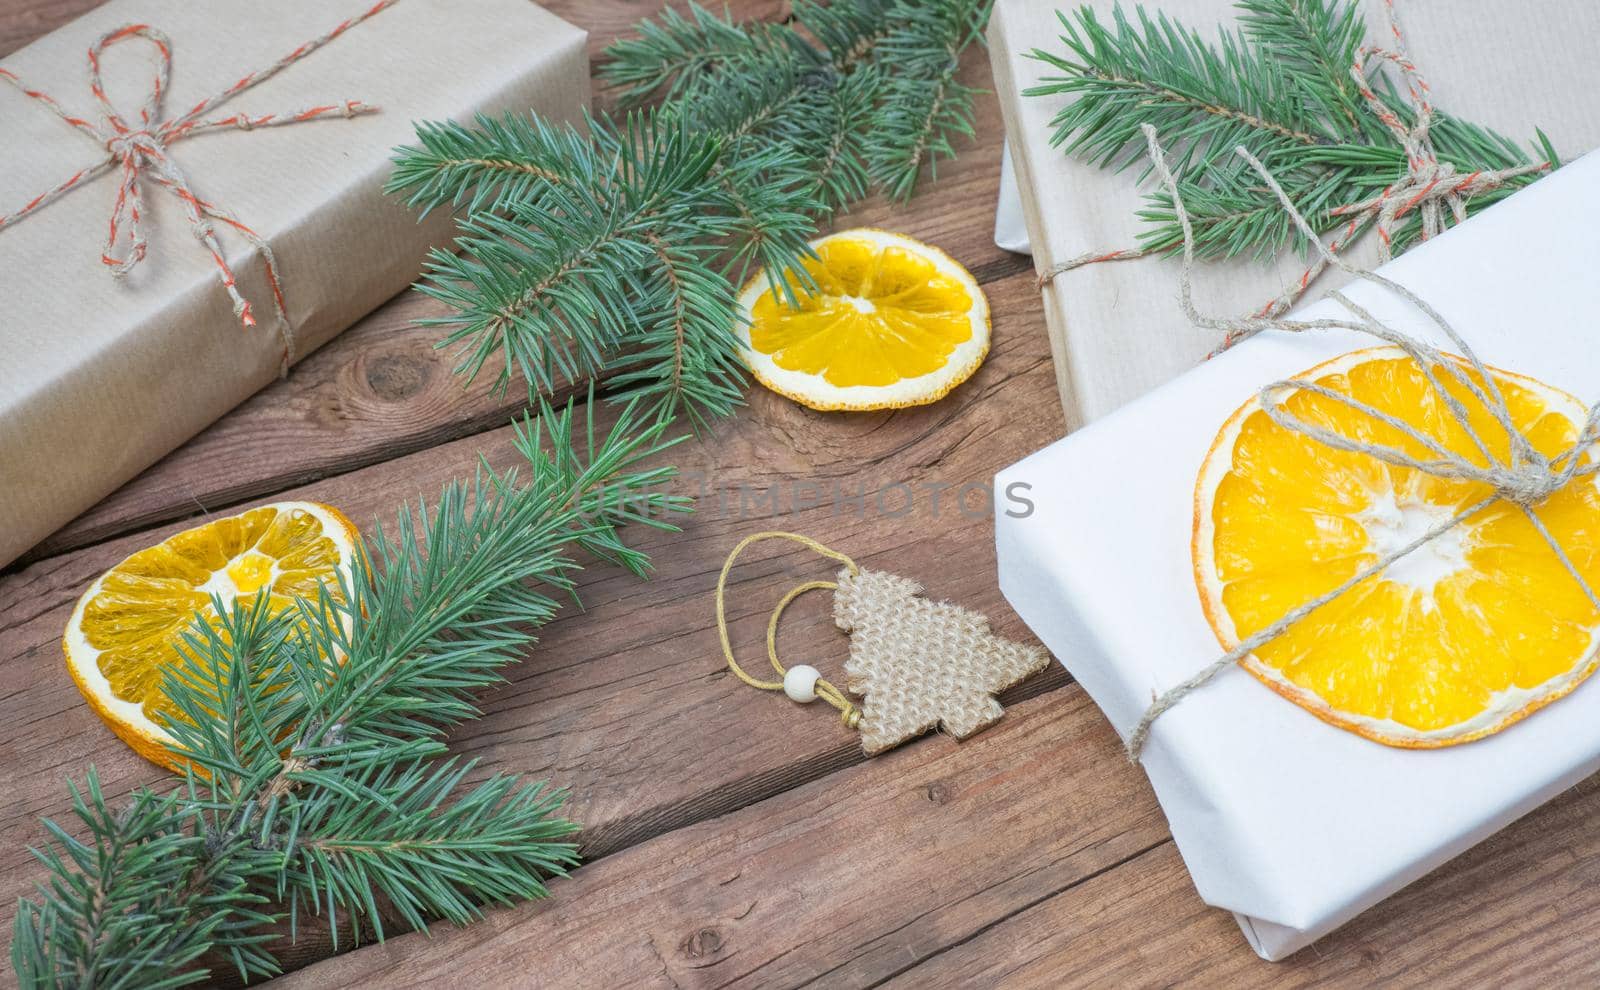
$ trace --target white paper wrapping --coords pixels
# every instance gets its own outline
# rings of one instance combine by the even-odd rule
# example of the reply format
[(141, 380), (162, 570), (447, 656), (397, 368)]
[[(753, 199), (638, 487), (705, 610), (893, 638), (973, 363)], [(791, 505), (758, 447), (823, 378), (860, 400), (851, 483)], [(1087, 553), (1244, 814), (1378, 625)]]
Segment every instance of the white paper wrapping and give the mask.
[[(1489, 739), (1451, 748), (1418, 752), (1385, 747), (1321, 722), (1239, 670), (1232, 669), (1158, 719), (1142, 759), (1197, 889), (1206, 903), (1235, 912), (1252, 946), (1265, 958), (1280, 960), (1587, 776), (1600, 765), (1600, 683), (1586, 682), (1572, 694)], [(1126, 736), (1152, 698), (1221, 655), (1198, 601), (1190, 555), (1194, 483), (1205, 454), (1223, 420), (1268, 381), (1297, 374), (1332, 356), (1375, 343), (1369, 337), (1342, 332), (1311, 335), (1264, 334), (1233, 349), (1000, 473), (995, 481), (1000, 585), (1011, 604)], [(1598, 152), (1568, 166), (1382, 269), (1438, 308), (1491, 365), (1533, 376), (1591, 401), (1600, 395), (1600, 277), (1600, 159)], [(1348, 294), (1398, 330), (1443, 343), (1436, 330), (1402, 301), (1367, 283), (1355, 283)], [(1300, 308), (1306, 318), (1344, 313), (1326, 301)], [(1007, 492), (1033, 502), (1025, 519), (1006, 514), (1024, 507)], [(1171, 295), (1177, 286), (1165, 278), (1148, 290)]]

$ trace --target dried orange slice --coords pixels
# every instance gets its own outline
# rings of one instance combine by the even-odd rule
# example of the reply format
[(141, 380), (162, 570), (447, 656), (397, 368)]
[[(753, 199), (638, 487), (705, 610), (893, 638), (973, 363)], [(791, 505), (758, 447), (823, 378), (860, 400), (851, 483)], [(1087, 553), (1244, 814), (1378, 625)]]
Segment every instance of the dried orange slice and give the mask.
[[(1458, 744), (1491, 735), (1571, 691), (1595, 670), (1600, 615), (1533, 525), (1517, 506), (1500, 502), (1306, 616), (1241, 663), (1273, 690), (1329, 722), (1387, 745), (1421, 748)], [(1482, 483), (1438, 479), (1362, 455), (1337, 451), (1273, 422), (1252, 398), (1226, 422), (1204, 462), (1197, 482), (1193, 550), (1195, 576), (1207, 619), (1226, 650), (1492, 494)], [(1484, 461), (1414, 361), (1395, 347), (1347, 353), (1299, 376), (1387, 412), (1477, 463)], [(1586, 410), (1577, 398), (1530, 378), (1492, 370), (1519, 431), (1549, 457), (1575, 444)], [(1600, 588), (1600, 491), (1593, 476), (1581, 478), (1533, 509), (1592, 588)], [(1419, 458), (1427, 455), (1416, 441), (1330, 398), (1299, 390), (1284, 402), (1289, 412), (1351, 438), (1401, 447)], [(1507, 435), (1465, 387), (1441, 374), (1497, 457), (1507, 457)]]
[(170, 750), (173, 739), (163, 725), (178, 714), (162, 691), (164, 670), (177, 661), (180, 637), (192, 626), (196, 613), (214, 622), (213, 595), (229, 600), (253, 597), (265, 590), (269, 609), (289, 608), (296, 596), (313, 596), (324, 582), (337, 589), (337, 575), (350, 573), (359, 540), (354, 526), (336, 508), (312, 502), (279, 502), (193, 527), (128, 557), (95, 580), (77, 603), (62, 640), (69, 672), (92, 708), (120, 738), (146, 759), (178, 770), (182, 766)]
[(764, 273), (751, 281), (740, 296), (745, 323), (739, 329), (745, 362), (763, 386), (812, 408), (822, 410), (871, 410), (921, 405), (938, 400), (973, 374), (987, 354), (991, 334), (987, 299), (971, 274), (944, 252), (904, 236), (868, 227), (833, 234), (811, 242), (817, 257), (803, 263), (817, 287), (793, 305), (770, 288)]

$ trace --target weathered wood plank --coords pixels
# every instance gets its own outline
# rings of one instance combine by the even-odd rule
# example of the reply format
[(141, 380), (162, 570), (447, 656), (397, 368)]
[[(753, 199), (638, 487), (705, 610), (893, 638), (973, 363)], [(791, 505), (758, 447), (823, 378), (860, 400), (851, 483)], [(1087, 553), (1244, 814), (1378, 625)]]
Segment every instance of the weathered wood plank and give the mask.
[(426, 986), (466, 978), (485, 986), (788, 987), (811, 981), (830, 987), (868, 986), (983, 930), (988, 923), (1088, 879), (1165, 841), (1165, 824), (1142, 776), (1121, 759), (1114, 732), (1076, 686), (1015, 706), (999, 724), (962, 744), (928, 739), (721, 818), (674, 832), (587, 867), (553, 887), (554, 900), (500, 911), (470, 929), (438, 926), (308, 968), (284, 981), (287, 987)]
[(103, 0), (5, 0), (0, 5), (0, 57), (11, 53), (98, 5)]
[[(591, 856), (614, 851), (666, 830), (731, 810), (860, 758), (848, 735), (825, 718), (742, 686), (722, 670), (710, 618), (709, 591), (726, 549), (744, 533), (776, 525), (806, 531), (863, 559), (919, 577), (932, 593), (988, 612), (1003, 635), (1027, 635), (994, 588), (991, 527), (986, 512), (958, 509), (951, 496), (969, 481), (984, 489), (992, 473), (1062, 429), (1029, 272), (1020, 272), (989, 287), (997, 314), (995, 350), (977, 376), (937, 406), (848, 418), (815, 413), (764, 392), (754, 394), (747, 413), (674, 453), (710, 494), (681, 534), (642, 534), (660, 569), (648, 584), (603, 567), (584, 575), (585, 612), (554, 622), (533, 655), (484, 701), (485, 717), (466, 726), (453, 748), (494, 768), (525, 771), (573, 789), (572, 813), (591, 828), (584, 839)], [(11, 728), (2, 742), (4, 764), (17, 769), (0, 786), (0, 911), (7, 913), (37, 872), (22, 848), (39, 837), (35, 817), (64, 810), (61, 778), (93, 761), (113, 794), (161, 776), (122, 747), (83, 705), (60, 667), (57, 639), (74, 596), (94, 573), (177, 526), (165, 526), (39, 562), (0, 582), (0, 719)], [(340, 503), (361, 526), (389, 516), (400, 502), (471, 470), (480, 450), (498, 467), (515, 460), (507, 430), (496, 430), (284, 493)], [(801, 550), (758, 553), (737, 575), (732, 608), (738, 640), (754, 658), (771, 602), (799, 575), (828, 572)], [(785, 649), (811, 659), (843, 655), (821, 599), (800, 604), (785, 631)], [(794, 497), (814, 492), (817, 484), (866, 494), (861, 507), (827, 503), (792, 513)], [(931, 502), (934, 485), (948, 485), (937, 511)], [(1003, 388), (1011, 401), (992, 401)]]
[(1264, 962), (1250, 952), (1230, 915), (1199, 901), (1142, 775), (1128, 767), (1113, 731), (1076, 686), (1018, 705), (999, 726), (960, 746), (938, 749), (926, 743), (833, 774), (720, 819), (666, 834), (581, 870), (554, 887), (555, 901), (502, 911), (466, 930), (443, 925), (315, 965), (284, 980), (286, 986), (424, 986), (463, 975), (485, 985), (574, 985), (915, 987), (1286, 986), (1590, 986), (1600, 977), (1600, 948), (1576, 934), (1600, 914), (1600, 843), (1590, 826), (1600, 808), (1600, 784), (1587, 783), (1281, 965)]
[[(1592, 825), (1600, 809), (1600, 785), (1593, 778), (1314, 945), (1279, 964), (1266, 964), (1245, 949), (1231, 918), (1200, 903), (1174, 846), (1167, 842), (1110, 871), (1000, 920), (979, 934), (906, 971), (893, 985), (907, 988), (934, 985), (1097, 986), (1116, 984), (1252, 987), (1347, 986), (1423, 987), (1440, 985), (1514, 987), (1593, 986), (1600, 982), (1600, 946), (1581, 934), (1600, 913), (1600, 844)], [(1227, 937), (1239, 941), (1235, 951), (1225, 951)]]

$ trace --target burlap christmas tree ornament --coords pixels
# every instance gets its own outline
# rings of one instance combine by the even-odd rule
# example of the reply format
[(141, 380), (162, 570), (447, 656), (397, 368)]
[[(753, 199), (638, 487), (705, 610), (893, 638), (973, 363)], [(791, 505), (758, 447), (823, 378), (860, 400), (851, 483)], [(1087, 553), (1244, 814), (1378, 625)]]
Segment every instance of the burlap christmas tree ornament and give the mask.
[[(802, 535), (767, 531), (746, 538), (735, 547), (724, 564), (716, 589), (716, 615), (725, 659), (730, 669), (745, 683), (763, 690), (782, 691), (797, 702), (808, 703), (820, 697), (841, 712), (843, 724), (860, 731), (864, 753), (873, 756), (937, 727), (961, 740), (1000, 719), (1004, 710), (992, 696), (1043, 668), (1050, 658), (1043, 649), (993, 636), (983, 616), (952, 604), (927, 601), (918, 582), (890, 573), (862, 569), (849, 558)], [(769, 620), (767, 634), (768, 659), (780, 680), (762, 681), (747, 675), (734, 657), (725, 619), (725, 593), (728, 576), (738, 556), (750, 545), (768, 539), (790, 539), (843, 564), (835, 581), (809, 581), (791, 590), (779, 601)], [(844, 665), (847, 689), (862, 700), (859, 705), (809, 665), (782, 666), (776, 651), (776, 631), (783, 612), (800, 594), (821, 588), (835, 591), (833, 612), (836, 625), (850, 636), (849, 658)]]

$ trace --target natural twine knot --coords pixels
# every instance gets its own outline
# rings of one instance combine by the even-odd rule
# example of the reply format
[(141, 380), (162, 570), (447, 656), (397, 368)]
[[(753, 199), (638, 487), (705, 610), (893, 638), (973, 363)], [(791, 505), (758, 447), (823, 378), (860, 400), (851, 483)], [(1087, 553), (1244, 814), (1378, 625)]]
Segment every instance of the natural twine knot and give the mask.
[[(1393, 0), (1384, 0), (1384, 11), (1394, 47), (1361, 46), (1347, 71), (1371, 112), (1399, 142), (1406, 155), (1407, 173), (1372, 198), (1331, 208), (1329, 216), (1351, 218), (1300, 278), (1257, 312), (1257, 317), (1272, 318), (1287, 312), (1308, 287), (1367, 224), (1374, 223), (1379, 241), (1379, 264), (1392, 260), (1392, 235), (1395, 224), (1414, 211), (1419, 214), (1421, 240), (1429, 240), (1445, 230), (1447, 218), (1457, 224), (1466, 219), (1466, 199), (1497, 189), (1516, 178), (1549, 170), (1553, 163), (1545, 161), (1503, 169), (1478, 169), (1462, 176), (1452, 163), (1438, 160), (1430, 134), (1436, 111), (1429, 96), (1430, 87), (1408, 55)], [(1366, 67), (1369, 57), (1392, 63), (1403, 77), (1412, 120), (1408, 125), (1372, 88)], [(1250, 335), (1251, 331), (1225, 336), (1221, 351)]]
[(144, 162), (153, 162), (163, 156), (163, 146), (159, 138), (149, 130), (140, 130), (116, 135), (105, 143), (108, 151), (126, 164), (140, 165)]
[[(1341, 207), (1331, 212), (1341, 216), (1364, 204), (1378, 205), (1379, 256), (1381, 263), (1392, 259), (1391, 231), (1394, 223), (1401, 215), (1414, 209), (1419, 212), (1421, 240), (1427, 240), (1443, 232), (1445, 228), (1443, 205), (1457, 223), (1466, 218), (1464, 192), (1468, 185), (1454, 181), (1458, 173), (1453, 164), (1434, 159), (1430, 138), (1417, 136), (1417, 129), (1399, 136), (1408, 146), (1408, 170), (1405, 177), (1385, 189), (1380, 196), (1361, 204)], [(1502, 180), (1499, 173), (1472, 173), (1474, 191), (1481, 191), (1498, 186)]]
[[(1380, 242), (1380, 263), (1391, 259), (1391, 232), (1395, 221), (1414, 210), (1418, 211), (1423, 241), (1438, 235), (1446, 228), (1445, 210), (1457, 224), (1466, 218), (1465, 198), (1499, 188), (1513, 178), (1546, 170), (1551, 163), (1545, 162), (1497, 170), (1476, 170), (1462, 177), (1451, 163), (1439, 161), (1429, 133), (1436, 113), (1429, 96), (1430, 88), (1407, 53), (1392, 0), (1385, 0), (1386, 16), (1395, 47), (1361, 46), (1348, 72), (1369, 108), (1399, 142), (1407, 156), (1407, 175), (1371, 199), (1334, 208), (1331, 215), (1353, 215), (1358, 226), (1375, 218)], [(1368, 57), (1375, 57), (1395, 65), (1405, 81), (1413, 119), (1408, 126), (1372, 89), (1364, 66)]]
[[(12, 213), (0, 215), (0, 231), (109, 169), (120, 167), (120, 177), (101, 260), (117, 276), (127, 275), (144, 257), (142, 186), (146, 179), (170, 191), (181, 204), (195, 236), (210, 255), (241, 324), (252, 327), (256, 322), (249, 303), (236, 288), (236, 279), (217, 238), (213, 219), (226, 225), (260, 251), (276, 312), (276, 326), (283, 345), (280, 373), (286, 373), (294, 358), (295, 342), (285, 307), (281, 282), (271, 248), (262, 237), (222, 207), (199, 196), (170, 154), (171, 145), (195, 134), (215, 130), (287, 125), (329, 117), (351, 117), (376, 112), (376, 107), (357, 101), (320, 105), (286, 114), (270, 114), (254, 117), (237, 113), (224, 118), (204, 119), (203, 115), (307, 56), (355, 26), (399, 1), (379, 0), (364, 12), (345, 20), (326, 33), (298, 47), (263, 70), (247, 74), (222, 91), (199, 102), (181, 116), (160, 120), (161, 105), (169, 87), (173, 47), (164, 32), (145, 24), (126, 25), (100, 36), (88, 50), (88, 83), (102, 112), (103, 124), (69, 114), (52, 96), (23, 82), (15, 72), (0, 66), (0, 77), (105, 148), (105, 156), (37, 196)], [(133, 38), (145, 39), (159, 55), (147, 97), (136, 115), (126, 117), (111, 104), (101, 80), (101, 55), (114, 44)]]
[(1500, 499), (1525, 507), (1537, 506), (1563, 488), (1568, 481), (1552, 470), (1548, 459), (1536, 454), (1537, 462), (1524, 465), (1519, 468), (1498, 467), (1491, 472), (1496, 477), (1493, 486), (1496, 494)]

